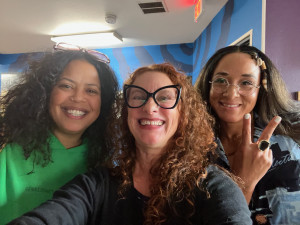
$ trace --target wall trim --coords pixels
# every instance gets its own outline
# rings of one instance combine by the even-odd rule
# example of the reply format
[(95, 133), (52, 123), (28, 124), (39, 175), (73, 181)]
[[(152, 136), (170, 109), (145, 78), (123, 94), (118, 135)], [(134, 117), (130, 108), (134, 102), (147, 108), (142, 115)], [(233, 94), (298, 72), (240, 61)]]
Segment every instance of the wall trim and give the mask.
[(253, 33), (253, 29), (250, 30), (244, 34), (240, 37), (230, 44), (230, 46), (233, 45), (235, 45), (240, 42), (244, 39), (248, 37), (249, 35), (249, 45), (252, 46)]
[(266, 0), (262, 0), (262, 24), (261, 29), (262, 27), (261, 34), (261, 50), (264, 54), (265, 52), (265, 43), (266, 27)]

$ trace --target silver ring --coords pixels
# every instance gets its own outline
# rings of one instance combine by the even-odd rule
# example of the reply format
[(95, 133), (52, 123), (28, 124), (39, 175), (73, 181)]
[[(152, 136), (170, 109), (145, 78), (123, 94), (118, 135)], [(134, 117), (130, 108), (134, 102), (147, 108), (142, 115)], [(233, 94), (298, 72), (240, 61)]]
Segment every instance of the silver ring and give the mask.
[(270, 147), (270, 142), (266, 140), (262, 140), (260, 141), (259, 141), (258, 145), (258, 149), (262, 151), (264, 151)]

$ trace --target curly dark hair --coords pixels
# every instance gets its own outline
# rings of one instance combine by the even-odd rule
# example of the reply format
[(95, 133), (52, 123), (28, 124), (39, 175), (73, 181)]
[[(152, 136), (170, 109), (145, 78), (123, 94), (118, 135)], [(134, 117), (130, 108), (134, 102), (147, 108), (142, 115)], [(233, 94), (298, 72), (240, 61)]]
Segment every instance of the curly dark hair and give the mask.
[[(300, 106), (292, 99), (280, 74), (270, 59), (262, 52), (258, 49), (252, 46), (229, 46), (218, 50), (218, 51), (211, 57), (203, 68), (195, 84), (195, 86), (201, 95), (203, 100), (207, 103), (207, 110), (217, 119), (218, 118), (210, 106), (209, 99), (209, 94), (211, 86), (209, 82), (212, 78), (215, 69), (222, 58), (231, 53), (239, 52), (249, 54), (253, 59), (257, 56), (265, 62), (266, 68), (265, 73), (266, 71), (267, 85), (268, 83), (267, 92), (262, 85), (259, 91), (257, 102), (253, 110), (259, 117), (259, 122), (265, 126), (268, 124), (273, 117), (278, 115), (282, 117), (282, 121), (277, 127), (273, 134), (277, 134), (289, 136), (299, 144), (300, 144)], [(215, 129), (218, 134), (218, 122), (215, 122)]]
[[(176, 216), (184, 219), (188, 224), (189, 218), (193, 215), (195, 208), (193, 198), (193, 192), (200, 183), (201, 179), (205, 177), (206, 173), (206, 168), (209, 163), (207, 156), (208, 152), (212, 151), (217, 146), (214, 142), (214, 135), (211, 127), (212, 117), (207, 113), (206, 108), (198, 94), (185, 74), (178, 71), (170, 64), (166, 63), (162, 64), (156, 64), (140, 68), (135, 71), (124, 84), (133, 84), (136, 78), (146, 72), (161, 72), (167, 75), (173, 83), (182, 86), (182, 91), (178, 106), (180, 115), (178, 128), (174, 135), (168, 142), (161, 157), (152, 167), (150, 173), (153, 179), (153, 183), (151, 187), (151, 196), (144, 213), (145, 217), (144, 225), (155, 225), (162, 224), (170, 218)], [(127, 121), (128, 113), (128, 109), (125, 103), (122, 93), (120, 93), (114, 113), (115, 117), (109, 127), (111, 134), (111, 144), (114, 151), (111, 156), (110, 166), (115, 176), (121, 177), (122, 181), (120, 191), (121, 196), (132, 184), (132, 174), (134, 170), (136, 158), (136, 151), (135, 140), (129, 129)], [(187, 210), (184, 213), (174, 206), (179, 202), (185, 202)]]
[(0, 118), (1, 135), (0, 146), (10, 143), (15, 143), (20, 145), (23, 149), (25, 158), (28, 158), (33, 152), (39, 156), (34, 163), (46, 166), (51, 160), (51, 150), (49, 146), (48, 139), (52, 128), (54, 124), (49, 112), (49, 103), (50, 95), (53, 89), (67, 65), (73, 60), (84, 60), (93, 65), (96, 69), (98, 73), (101, 85), (101, 110), (100, 115), (97, 119), (84, 133), (82, 139), (88, 140), (88, 149), (87, 160), (88, 168), (94, 167), (106, 158), (107, 151), (105, 145), (107, 136), (106, 134), (107, 118), (111, 113), (112, 105), (115, 100), (115, 97), (118, 90), (118, 84), (114, 73), (106, 63), (100, 61), (94, 56), (84, 51), (72, 51), (62, 51), (48, 52), (39, 60), (30, 63), (29, 68), (24, 71), (20, 78), (20, 82), (15, 86), (9, 90), (7, 94), (1, 98), (1, 105), (4, 109)]

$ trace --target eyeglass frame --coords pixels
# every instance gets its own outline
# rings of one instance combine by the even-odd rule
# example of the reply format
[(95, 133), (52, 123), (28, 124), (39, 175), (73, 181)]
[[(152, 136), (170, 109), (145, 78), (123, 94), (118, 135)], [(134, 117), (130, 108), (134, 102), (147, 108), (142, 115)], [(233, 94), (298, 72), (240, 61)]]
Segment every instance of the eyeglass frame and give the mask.
[[(85, 52), (97, 58), (98, 61), (108, 64), (110, 63), (110, 61), (109, 57), (105, 54), (101, 52), (95, 50), (91, 50), (83, 48), (80, 48), (82, 47), (76, 45), (70, 44), (63, 42), (59, 42), (53, 46), (53, 49), (57, 51), (57, 50), (66, 51), (80, 51)], [(65, 48), (61, 45), (66, 45), (74, 47), (75, 48), (69, 48), (65, 47)], [(105, 59), (100, 58), (99, 55), (103, 56), (104, 58)]]
[[(227, 81), (227, 85), (225, 90), (223, 92), (219, 92), (221, 93), (219, 94), (224, 93), (228, 90), (229, 86), (235, 86), (233, 87), (237, 88), (239, 94), (244, 96), (248, 96), (254, 93), (255, 88), (258, 89), (256, 88), (260, 88), (260, 85), (258, 86), (254, 84), (251, 85), (254, 87), (253, 90), (254, 91), (250, 93), (245, 95), (246, 94), (241, 94), (240, 91), (240, 84), (230, 84), (228, 80), (226, 78), (222, 78), (225, 79)], [(214, 86), (213, 84), (217, 79), (213, 80), (208, 82), (212, 85), (212, 89), (214, 90), (213, 86)]]
[[(132, 108), (139, 108), (145, 105), (148, 101), (150, 97), (152, 97), (155, 103), (160, 107), (164, 109), (172, 109), (176, 107), (178, 103), (181, 96), (181, 92), (182, 88), (180, 85), (170, 85), (164, 86), (151, 93), (146, 90), (143, 88), (139, 86), (133, 85), (124, 85), (123, 92), (123, 96), (125, 100), (127, 107)], [(165, 88), (174, 88), (178, 91), (176, 101), (174, 105), (175, 106), (169, 107), (163, 107), (157, 103), (159, 102), (156, 101), (155, 94), (158, 92), (163, 89), (167, 89)], [(144, 91), (147, 95), (147, 97), (143, 104), (137, 107), (130, 106), (127, 100), (126, 93), (127, 89), (131, 88), (131, 87), (140, 89)]]

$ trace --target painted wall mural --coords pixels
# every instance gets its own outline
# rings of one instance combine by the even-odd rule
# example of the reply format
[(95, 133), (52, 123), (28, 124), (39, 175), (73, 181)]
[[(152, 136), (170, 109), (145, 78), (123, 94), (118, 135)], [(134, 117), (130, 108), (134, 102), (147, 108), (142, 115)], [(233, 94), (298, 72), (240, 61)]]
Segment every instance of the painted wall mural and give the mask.
[[(158, 63), (168, 62), (173, 64), (177, 69), (184, 71), (187, 75), (192, 76), (193, 68), (192, 62), (193, 52), (193, 44), (177, 44), (173, 45), (149, 46), (130, 47), (128, 48), (104, 49), (96, 49), (106, 54), (111, 60), (110, 64), (117, 76), (119, 84), (123, 84), (124, 80), (129, 76), (129, 74), (139, 67), (151, 64)], [(35, 60), (43, 56), (43, 53), (31, 53), (27, 54), (0, 55), (0, 61), (1, 65), (0, 69), (0, 73), (11, 74), (16, 73), (20, 73), (28, 67), (28, 61)]]
[(214, 53), (216, 51), (221, 48), (229, 45), (239, 38), (252, 29), (253, 31), (253, 45), (261, 50), (261, 39), (262, 5), (262, 0), (242, 0), (229, 0), (223, 8), (219, 12), (214, 18), (211, 22), (201, 34), (194, 42), (193, 71), (193, 83), (195, 82), (201, 70), (207, 61)]
[(178, 69), (184, 71), (187, 75), (192, 76), (193, 70), (193, 63), (192, 59), (193, 55), (193, 43), (189, 44), (176, 44), (172, 45), (150, 46), (142, 46), (125, 48), (111, 49), (96, 49), (106, 54), (111, 60), (111, 66), (115, 71), (118, 78), (120, 85), (129, 75), (129, 74), (139, 67), (148, 65), (158, 63), (168, 62), (172, 64)]

